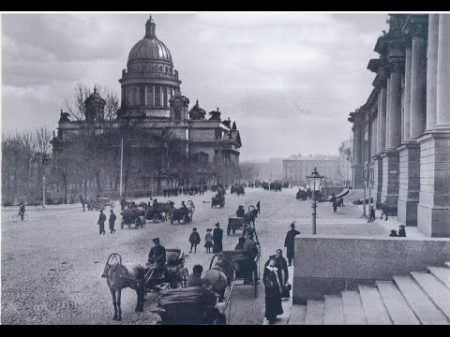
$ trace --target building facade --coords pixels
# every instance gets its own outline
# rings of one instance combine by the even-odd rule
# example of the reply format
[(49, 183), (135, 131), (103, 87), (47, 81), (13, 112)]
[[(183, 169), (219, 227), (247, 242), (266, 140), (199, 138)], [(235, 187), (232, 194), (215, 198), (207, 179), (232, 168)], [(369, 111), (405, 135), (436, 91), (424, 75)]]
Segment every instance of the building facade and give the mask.
[(376, 74), (372, 91), (365, 104), (350, 114), (349, 120), (353, 125), (353, 161), (352, 178), (354, 187), (362, 187), (365, 179), (371, 182), (377, 201), (389, 207), (397, 213), (399, 220), (408, 226), (417, 226), (422, 233), (434, 237), (450, 237), (450, 14), (412, 15), (394, 14), (389, 17), (389, 31), (378, 38), (375, 45), (375, 50), (380, 58), (369, 60), (368, 69)]
[[(189, 99), (182, 95), (180, 87), (181, 83), (170, 52), (166, 45), (156, 37), (156, 25), (150, 16), (145, 25), (145, 36), (134, 45), (129, 54), (127, 65), (119, 81), (121, 85), (121, 104), (116, 118), (108, 121), (104, 117), (105, 102), (96, 90), (85, 102), (85, 120), (70, 120), (68, 113), (61, 112), (57, 133), (52, 141), (55, 174), (60, 174), (63, 187), (57, 185), (57, 190), (64, 189), (67, 196), (67, 189), (79, 187), (80, 192), (87, 194), (86, 190), (94, 190), (98, 194), (116, 191), (120, 188), (121, 175), (125, 195), (136, 195), (160, 193), (162, 190), (182, 186), (210, 186), (218, 183), (227, 184), (239, 178), (239, 156), (241, 144), (240, 135), (235, 123), (230, 120), (222, 120), (219, 108), (208, 113), (200, 107), (198, 102), (189, 110)], [(81, 161), (79, 169), (74, 172), (68, 172), (67, 163), (75, 160)]]
[(284, 180), (292, 184), (304, 185), (308, 182), (306, 176), (310, 176), (315, 167), (321, 175), (326, 177), (328, 182), (335, 184), (338, 184), (342, 182), (340, 174), (340, 161), (338, 156), (296, 156), (292, 158), (283, 160), (283, 168)]

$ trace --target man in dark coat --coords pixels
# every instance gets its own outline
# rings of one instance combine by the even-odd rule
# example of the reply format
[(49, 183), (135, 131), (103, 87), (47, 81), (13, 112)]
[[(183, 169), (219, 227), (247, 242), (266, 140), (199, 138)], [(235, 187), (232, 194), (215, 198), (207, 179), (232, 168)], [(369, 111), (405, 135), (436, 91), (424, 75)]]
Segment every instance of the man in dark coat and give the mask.
[(112, 209), (111, 209), (110, 213), (109, 222), (109, 226), (110, 232), (111, 234), (115, 232), (115, 227), (114, 229), (116, 218), (116, 216)]
[(222, 243), (223, 235), (223, 231), (220, 227), (220, 224), (216, 222), (215, 227), (216, 227), (213, 232), (213, 253), (218, 253), (222, 251), (223, 249)]
[(194, 253), (196, 253), (196, 249), (198, 244), (200, 243), (201, 239), (196, 227), (194, 227), (192, 233), (190, 234), (189, 241), (191, 243), (191, 247), (189, 253), (192, 253), (192, 249), (194, 248)]
[(406, 237), (405, 225), (404, 227), (404, 225), (400, 225), (399, 227), (398, 234), (399, 237)]
[(330, 202), (332, 203), (333, 211), (336, 212), (337, 210), (338, 205), (337, 200), (337, 199), (334, 193), (332, 193), (332, 198), (331, 196)]
[(283, 256), (282, 253), (282, 249), (277, 249), (276, 252), (276, 257), (275, 255), (276, 262), (275, 266), (277, 267), (278, 271), (278, 276), (280, 280), (282, 289), (282, 297), (289, 297), (289, 291), (286, 289), (288, 284), (289, 274), (288, 269), (288, 265), (286, 260)]
[(244, 217), (245, 213), (244, 207), (241, 204), (236, 212), (236, 217)]
[(102, 233), (104, 236), (106, 232), (105, 231), (104, 224), (106, 220), (106, 217), (102, 210), (100, 210), (99, 219), (98, 218), (99, 232), (100, 236)]
[(275, 256), (271, 256), (269, 264), (264, 268), (263, 279), (264, 284), (265, 288), (265, 316), (269, 323), (269, 324), (273, 324), (276, 320), (276, 316), (283, 313), (281, 302), (281, 296), (282, 290), (281, 283), (278, 276), (278, 271), (276, 267), (276, 261)]
[(260, 209), (261, 205), (260, 207), (260, 201), (258, 201), (256, 205), (256, 206), (258, 213), (259, 215), (260, 213)]
[(150, 250), (148, 257), (148, 264), (150, 265), (154, 265), (154, 274), (158, 275), (159, 277), (164, 270), (166, 259), (166, 250), (164, 246), (160, 244), (160, 239), (158, 238), (154, 238), (153, 241), (154, 245)]
[(253, 272), (253, 271), (257, 269), (257, 265), (256, 264), (255, 259), (258, 254), (258, 248), (256, 243), (253, 239), (253, 235), (248, 233), (244, 244), (244, 250), (247, 251), (248, 257), (248, 261), (246, 270), (247, 278), (246, 282), (244, 283), (248, 283), (252, 282)]
[(295, 222), (294, 222), (292, 223), (291, 224), (291, 230), (288, 231), (285, 240), (284, 246), (287, 250), (288, 266), (292, 266), (292, 261), (294, 257), (294, 244), (295, 236), (301, 233), (295, 229)]

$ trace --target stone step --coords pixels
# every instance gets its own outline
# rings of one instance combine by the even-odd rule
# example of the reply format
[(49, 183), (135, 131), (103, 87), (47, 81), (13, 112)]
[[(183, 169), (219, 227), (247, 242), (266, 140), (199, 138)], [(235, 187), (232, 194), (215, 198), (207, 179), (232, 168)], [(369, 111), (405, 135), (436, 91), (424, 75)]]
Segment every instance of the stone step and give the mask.
[(388, 325), (393, 324), (391, 320), (378, 290), (376, 287), (365, 285), (359, 285), (359, 291), (361, 299), (362, 305), (364, 309), (365, 316), (369, 325)]
[(450, 268), (442, 267), (428, 267), (427, 269), (440, 281), (449, 288), (450, 288)]
[(405, 298), (411, 308), (419, 319), (422, 324), (430, 325), (431, 324), (449, 324), (446, 318), (444, 315), (429, 298), (414, 280), (409, 276), (394, 276), (394, 280), (396, 284)]
[(368, 324), (364, 314), (364, 311), (361, 300), (360, 295), (357, 291), (352, 291), (348, 290), (342, 292), (342, 302), (343, 306), (344, 320), (345, 324), (355, 325)]
[(416, 282), (421, 287), (436, 306), (445, 314), (448, 319), (450, 319), (450, 289), (448, 288), (442, 283), (432, 274), (425, 272), (412, 272), (411, 274)]
[(305, 324), (306, 310), (306, 305), (293, 305), (291, 309), (290, 317), (288, 321), (289, 326), (290, 325), (300, 325)]
[(389, 281), (376, 281), (376, 284), (384, 304), (393, 323), (397, 325), (417, 325), (421, 323), (419, 321), (412, 310), (409, 306), (405, 299), (400, 292), (393, 282)]
[(337, 295), (325, 295), (324, 308), (324, 325), (340, 325), (344, 324), (344, 317), (342, 305), (342, 298)]
[(323, 324), (324, 314), (324, 302), (321, 300), (308, 300), (307, 303), (306, 307), (306, 311), (305, 324), (310, 325), (321, 325)]
[(445, 265), (450, 268), (450, 262), (445, 262)]

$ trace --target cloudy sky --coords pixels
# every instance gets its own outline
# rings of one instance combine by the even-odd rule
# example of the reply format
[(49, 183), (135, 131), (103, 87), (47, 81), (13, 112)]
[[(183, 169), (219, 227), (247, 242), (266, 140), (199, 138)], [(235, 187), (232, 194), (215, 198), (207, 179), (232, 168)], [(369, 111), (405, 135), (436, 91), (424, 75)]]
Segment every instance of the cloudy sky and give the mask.
[[(220, 106), (223, 118), (230, 117), (237, 122), (243, 143), (240, 160), (246, 160), (314, 153), (336, 154), (341, 141), (351, 137), (350, 123), (346, 120), (349, 112), (362, 105), (372, 89), (373, 73), (366, 69), (369, 59), (377, 56), (373, 49), (377, 38), (386, 27), (386, 14), (266, 13), (214, 13), (152, 14), (157, 24), (156, 34), (169, 48), (182, 83), (182, 92), (195, 104), (196, 98), (207, 112)], [(144, 34), (144, 25), (149, 14), (6, 14), (2, 15), (2, 130), (32, 130), (43, 125), (56, 130), (60, 110), (66, 98), (72, 98), (76, 83), (106, 86), (120, 93), (119, 79), (130, 49)]]

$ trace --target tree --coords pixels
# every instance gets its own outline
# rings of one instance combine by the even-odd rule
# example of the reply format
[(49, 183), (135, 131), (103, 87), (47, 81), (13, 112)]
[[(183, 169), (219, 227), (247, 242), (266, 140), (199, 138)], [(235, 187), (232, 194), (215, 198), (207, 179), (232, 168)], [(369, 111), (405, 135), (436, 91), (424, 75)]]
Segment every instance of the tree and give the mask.
[(241, 175), (241, 179), (248, 181), (252, 181), (256, 179), (258, 177), (259, 171), (259, 170), (256, 164), (249, 162), (244, 162), (240, 164)]
[[(74, 96), (70, 99), (65, 99), (64, 106), (68, 113), (77, 120), (85, 120), (85, 108), (84, 103), (87, 98), (93, 93), (93, 90), (86, 85), (78, 82), (74, 89)], [(105, 107), (105, 120), (112, 120), (117, 117), (117, 113), (119, 109), (119, 98), (116, 92), (108, 87), (103, 87), (96, 84), (96, 88), (100, 95), (106, 102)]]

